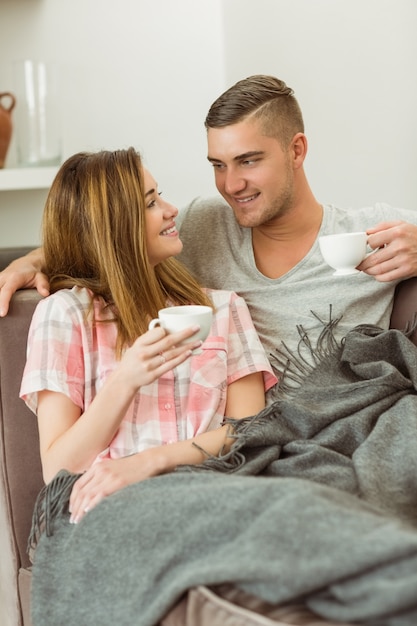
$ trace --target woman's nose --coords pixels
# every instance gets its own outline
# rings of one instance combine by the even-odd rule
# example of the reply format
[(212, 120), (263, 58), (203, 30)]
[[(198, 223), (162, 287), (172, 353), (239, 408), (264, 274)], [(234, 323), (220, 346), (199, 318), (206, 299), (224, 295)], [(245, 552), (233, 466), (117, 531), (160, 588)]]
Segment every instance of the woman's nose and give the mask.
[(177, 207), (166, 201), (164, 201), (164, 215), (165, 215), (169, 217), (175, 217), (177, 216), (179, 211)]

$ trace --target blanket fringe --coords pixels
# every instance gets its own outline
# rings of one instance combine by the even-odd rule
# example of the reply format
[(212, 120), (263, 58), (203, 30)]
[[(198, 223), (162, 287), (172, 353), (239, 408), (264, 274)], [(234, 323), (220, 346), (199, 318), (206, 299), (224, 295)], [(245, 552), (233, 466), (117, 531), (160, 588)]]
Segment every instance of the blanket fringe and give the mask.
[[(275, 352), (270, 354), (272, 365), (277, 372), (279, 381), (275, 389), (274, 396), (281, 398), (290, 394), (302, 385), (306, 377), (320, 364), (325, 360), (334, 355), (343, 348), (345, 341), (344, 337), (339, 341), (335, 338), (334, 330), (343, 317), (332, 318), (332, 305), (329, 305), (329, 318), (327, 322), (321, 319), (313, 310), (309, 312), (322, 324), (323, 328), (318, 338), (315, 346), (313, 346), (307, 332), (302, 325), (298, 325), (297, 329), (300, 339), (296, 350), (291, 350), (283, 340), (280, 347), (276, 348)], [(417, 331), (417, 311), (403, 329), (397, 331), (409, 338)], [(357, 331), (369, 334), (373, 332), (383, 332), (383, 329), (371, 324), (365, 324), (354, 327)]]
[[(259, 413), (255, 415), (239, 419), (233, 418), (224, 418), (223, 424), (230, 425), (230, 432), (228, 436), (234, 440), (228, 452), (221, 451), (218, 455), (214, 455), (208, 452), (203, 448), (193, 442), (193, 446), (197, 447), (207, 458), (203, 463), (195, 465), (182, 465), (177, 467), (176, 471), (213, 471), (223, 473), (235, 473), (247, 463), (246, 455), (241, 451), (249, 440), (253, 439), (253, 434), (257, 431), (261, 432), (263, 425), (271, 422), (271, 415), (274, 411), (272, 404)], [(259, 446), (263, 446), (263, 442), (259, 441)]]
[[(221, 453), (217, 456), (209, 453), (198, 445), (193, 442), (193, 446), (199, 449), (207, 457), (205, 461), (198, 465), (183, 465), (178, 469), (189, 469), (193, 471), (201, 469), (202, 470), (209, 470), (228, 473), (235, 471), (245, 463), (245, 458), (243, 454), (233, 449), (233, 447), (225, 454)], [(235, 440), (238, 437), (233, 436)]]
[(275, 353), (270, 353), (273, 367), (278, 373), (278, 377), (279, 381), (277, 385), (275, 394), (282, 397), (300, 387), (305, 379), (321, 362), (337, 352), (343, 345), (343, 338), (340, 343), (335, 339), (334, 330), (343, 317), (332, 318), (332, 305), (329, 305), (329, 320), (326, 322), (319, 317), (314, 311), (310, 311), (313, 316), (322, 324), (323, 328), (314, 347), (307, 332), (302, 325), (297, 325), (297, 330), (300, 337), (296, 350), (291, 350), (283, 340), (280, 347), (276, 348)]
[(27, 551), (33, 561), (33, 555), (40, 537), (44, 532), (48, 536), (53, 535), (54, 526), (54, 522), (57, 518), (68, 506), (69, 498), (74, 484), (81, 474), (72, 474), (62, 469), (54, 478), (51, 482), (44, 486), (38, 495), (33, 512), (31, 529), (28, 541)]

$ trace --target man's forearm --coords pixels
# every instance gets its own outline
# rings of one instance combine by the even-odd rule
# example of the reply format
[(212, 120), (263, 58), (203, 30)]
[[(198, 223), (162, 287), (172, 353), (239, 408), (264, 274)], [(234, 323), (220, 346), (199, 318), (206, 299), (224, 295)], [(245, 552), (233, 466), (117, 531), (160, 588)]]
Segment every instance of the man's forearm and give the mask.
[(43, 271), (44, 265), (44, 261), (43, 248), (40, 247), (33, 250), (26, 255), (30, 260), (34, 267), (37, 271)]

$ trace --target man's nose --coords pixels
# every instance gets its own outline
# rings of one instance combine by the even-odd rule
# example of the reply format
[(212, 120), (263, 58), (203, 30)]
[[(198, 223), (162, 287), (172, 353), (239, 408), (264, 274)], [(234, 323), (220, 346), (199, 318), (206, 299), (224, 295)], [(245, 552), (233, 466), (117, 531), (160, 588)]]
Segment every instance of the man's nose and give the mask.
[(241, 173), (234, 169), (230, 169), (225, 173), (224, 188), (227, 193), (231, 195), (238, 193), (243, 190), (246, 186), (246, 182), (244, 178)]

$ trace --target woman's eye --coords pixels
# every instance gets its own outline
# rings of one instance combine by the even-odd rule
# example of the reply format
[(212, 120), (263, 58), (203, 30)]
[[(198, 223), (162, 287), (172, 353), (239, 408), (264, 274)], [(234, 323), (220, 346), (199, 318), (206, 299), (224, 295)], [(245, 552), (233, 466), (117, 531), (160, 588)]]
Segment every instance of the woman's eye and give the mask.
[[(156, 206), (157, 202), (157, 198), (154, 198), (148, 203), (147, 208), (152, 208)], [(162, 192), (157, 192), (157, 195), (158, 197), (162, 195)]]

